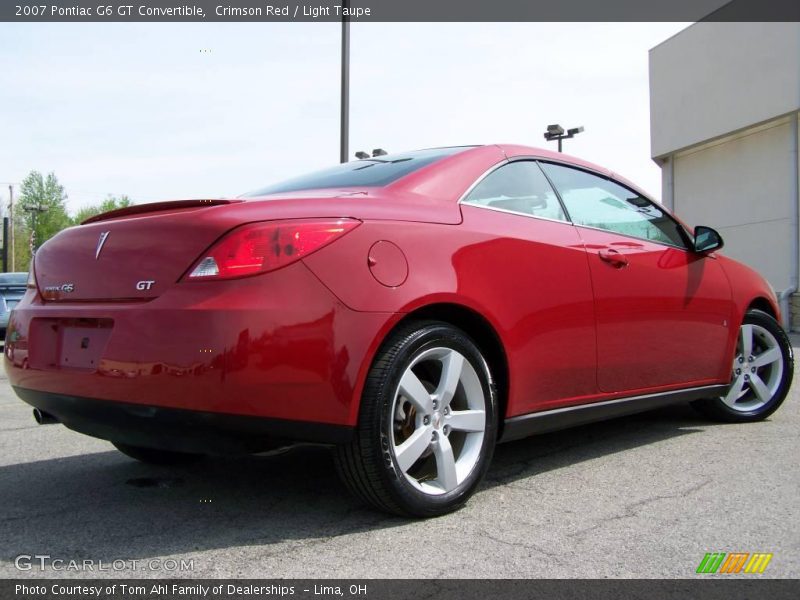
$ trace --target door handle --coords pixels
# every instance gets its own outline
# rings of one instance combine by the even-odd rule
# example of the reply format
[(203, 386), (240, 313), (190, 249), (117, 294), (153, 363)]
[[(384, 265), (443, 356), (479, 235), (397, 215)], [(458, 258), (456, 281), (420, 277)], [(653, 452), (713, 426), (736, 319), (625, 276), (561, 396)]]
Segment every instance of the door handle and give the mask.
[(620, 268), (628, 266), (628, 260), (623, 254), (613, 249), (604, 248), (604, 249), (599, 250), (598, 254), (601, 259), (615, 267)]

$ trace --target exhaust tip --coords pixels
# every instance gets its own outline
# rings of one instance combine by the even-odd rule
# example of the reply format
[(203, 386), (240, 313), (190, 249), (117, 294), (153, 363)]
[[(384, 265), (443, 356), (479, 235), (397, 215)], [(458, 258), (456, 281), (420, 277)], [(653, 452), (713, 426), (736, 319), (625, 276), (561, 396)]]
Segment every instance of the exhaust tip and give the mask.
[(39, 425), (54, 424), (59, 423), (58, 419), (52, 415), (36, 408), (32, 410), (34, 418)]

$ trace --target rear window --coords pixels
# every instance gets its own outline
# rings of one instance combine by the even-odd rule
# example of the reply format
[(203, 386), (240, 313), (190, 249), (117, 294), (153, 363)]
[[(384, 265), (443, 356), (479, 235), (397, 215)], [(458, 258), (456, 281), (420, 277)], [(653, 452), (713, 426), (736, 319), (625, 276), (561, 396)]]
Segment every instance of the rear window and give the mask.
[(341, 164), (331, 168), (298, 177), (245, 194), (245, 198), (273, 194), (315, 189), (353, 187), (385, 186), (415, 171), (446, 157), (468, 149), (468, 147), (450, 147), (416, 151), (359, 160)]

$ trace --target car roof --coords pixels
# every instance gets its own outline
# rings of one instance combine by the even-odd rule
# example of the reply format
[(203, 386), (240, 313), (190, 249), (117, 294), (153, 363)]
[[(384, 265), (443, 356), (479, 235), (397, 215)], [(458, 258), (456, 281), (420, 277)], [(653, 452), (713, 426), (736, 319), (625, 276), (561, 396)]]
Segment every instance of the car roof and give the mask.
[(405, 176), (386, 186), (391, 190), (423, 195), (444, 201), (452, 201), (461, 197), (481, 175), (507, 161), (522, 158), (528, 158), (555, 162), (588, 170), (605, 177), (609, 177), (625, 185), (645, 197), (650, 197), (643, 190), (631, 182), (608, 169), (574, 156), (536, 147), (513, 144), (489, 144), (481, 146), (465, 147), (463, 151), (445, 157)]
[(27, 282), (28, 272), (11, 272), (9, 273), (0, 273), (0, 285), (15, 284), (20, 284), (25, 285)]
[(647, 198), (650, 196), (635, 184), (619, 174), (611, 170), (575, 156), (542, 148), (525, 146), (512, 144), (500, 144), (499, 147), (503, 149), (508, 158), (515, 158), (526, 156), (567, 164), (594, 171), (607, 177), (612, 178), (638, 192)]
[(263, 194), (256, 192), (242, 196), (249, 199), (279, 198), (283, 199), (315, 197), (339, 197), (344, 193), (353, 193), (378, 195), (377, 190), (382, 189), (395, 194), (409, 194), (426, 196), (436, 202), (450, 203), (460, 198), (467, 189), (483, 174), (505, 162), (522, 157), (551, 161), (589, 170), (603, 176), (612, 178), (629, 187), (645, 197), (650, 196), (628, 180), (603, 167), (577, 157), (541, 148), (514, 144), (486, 144), (481, 145), (447, 146), (385, 155), (386, 159), (415, 152), (455, 149), (459, 150), (408, 173), (389, 183), (378, 186), (343, 185), (339, 187), (301, 188), (290, 191)]

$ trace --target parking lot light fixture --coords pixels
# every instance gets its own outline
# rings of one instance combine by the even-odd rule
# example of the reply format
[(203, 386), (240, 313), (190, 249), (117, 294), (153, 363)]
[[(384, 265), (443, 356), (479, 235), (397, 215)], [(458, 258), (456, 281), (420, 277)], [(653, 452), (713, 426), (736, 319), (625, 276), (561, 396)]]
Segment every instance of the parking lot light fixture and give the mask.
[(544, 134), (544, 138), (548, 141), (558, 140), (558, 152), (562, 152), (562, 140), (572, 138), (579, 133), (584, 132), (584, 127), (582, 126), (569, 129), (565, 132), (564, 128), (558, 124), (547, 125), (547, 129)]

